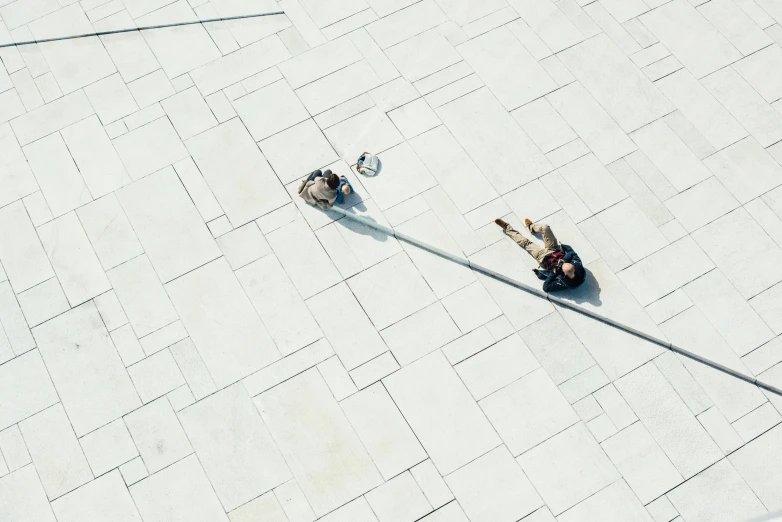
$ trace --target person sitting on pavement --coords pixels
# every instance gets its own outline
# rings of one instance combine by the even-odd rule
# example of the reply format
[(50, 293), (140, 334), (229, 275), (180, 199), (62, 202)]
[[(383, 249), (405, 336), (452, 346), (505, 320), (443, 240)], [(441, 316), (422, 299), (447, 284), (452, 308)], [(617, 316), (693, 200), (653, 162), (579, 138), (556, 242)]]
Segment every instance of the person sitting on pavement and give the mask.
[(581, 285), (585, 279), (585, 269), (580, 259), (571, 246), (559, 243), (548, 225), (541, 223), (533, 223), (530, 219), (525, 219), (525, 225), (531, 233), (541, 233), (544, 243), (543, 248), (539, 247), (516, 230), (508, 223), (498, 218), (494, 222), (520, 246), (526, 250), (538, 263), (541, 268), (533, 270), (538, 278), (544, 280), (543, 289), (546, 293), (575, 288)]
[(352, 188), (345, 178), (338, 175), (327, 169), (326, 171), (317, 170), (309, 174), (301, 183), (298, 189), (299, 196), (310, 204), (326, 211), (336, 203), (341, 203), (342, 196), (352, 193)]

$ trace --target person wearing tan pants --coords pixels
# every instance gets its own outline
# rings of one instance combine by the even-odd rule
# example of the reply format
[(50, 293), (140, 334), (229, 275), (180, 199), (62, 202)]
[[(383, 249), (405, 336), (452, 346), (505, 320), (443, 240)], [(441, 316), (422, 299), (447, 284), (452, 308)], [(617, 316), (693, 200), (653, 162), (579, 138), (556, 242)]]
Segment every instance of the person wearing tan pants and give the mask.
[(543, 291), (550, 292), (573, 288), (582, 284), (585, 278), (585, 270), (580, 259), (572, 247), (560, 243), (549, 226), (543, 223), (533, 223), (530, 219), (525, 219), (525, 225), (531, 233), (541, 234), (544, 244), (542, 248), (528, 239), (503, 220), (498, 218), (494, 222), (502, 228), (506, 234), (529, 253), (538, 263), (541, 268), (534, 270), (538, 278), (544, 280)]

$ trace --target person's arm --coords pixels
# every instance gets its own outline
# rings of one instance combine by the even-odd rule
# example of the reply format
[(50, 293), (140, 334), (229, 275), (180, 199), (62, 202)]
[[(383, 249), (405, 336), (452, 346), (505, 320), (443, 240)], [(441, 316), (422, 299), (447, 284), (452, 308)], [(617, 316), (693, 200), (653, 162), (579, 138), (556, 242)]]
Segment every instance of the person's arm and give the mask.
[(543, 292), (551, 293), (556, 291), (561, 290), (561, 286), (558, 280), (556, 273), (552, 271), (549, 275), (544, 282), (543, 287)]
[(574, 264), (575, 263), (581, 264), (581, 261), (579, 257), (575, 251), (571, 249), (563, 258), (563, 262), (568, 263)]

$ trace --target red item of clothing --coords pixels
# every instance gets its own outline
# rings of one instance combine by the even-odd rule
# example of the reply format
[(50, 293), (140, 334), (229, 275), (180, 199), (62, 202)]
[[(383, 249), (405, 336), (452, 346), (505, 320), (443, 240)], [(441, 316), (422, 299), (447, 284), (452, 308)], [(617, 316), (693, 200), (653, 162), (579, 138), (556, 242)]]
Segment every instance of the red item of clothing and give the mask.
[(544, 258), (544, 262), (545, 268), (549, 269), (560, 264), (561, 260), (564, 258), (565, 254), (562, 250), (558, 250), (549, 254)]

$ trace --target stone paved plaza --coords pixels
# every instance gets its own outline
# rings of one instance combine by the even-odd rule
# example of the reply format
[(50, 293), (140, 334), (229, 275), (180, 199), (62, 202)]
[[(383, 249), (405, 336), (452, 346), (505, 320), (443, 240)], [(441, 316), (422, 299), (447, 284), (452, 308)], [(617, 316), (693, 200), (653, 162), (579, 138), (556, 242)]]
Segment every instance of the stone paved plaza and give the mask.
[[(499, 216), (521, 229), (524, 218), (545, 222), (578, 252), (590, 273), (585, 285), (560, 297), (782, 388), (782, 0), (0, 0), (0, 43), (282, 10), (284, 15), (0, 48), (0, 522), (656, 522), (742, 522), (782, 510), (782, 398), (338, 215), (308, 207), (296, 194), (300, 178), (318, 167), (348, 175), (355, 189), (342, 208), (539, 288), (534, 261), (492, 222)], [(349, 171), (362, 151), (378, 152), (383, 170), (371, 179)]]

